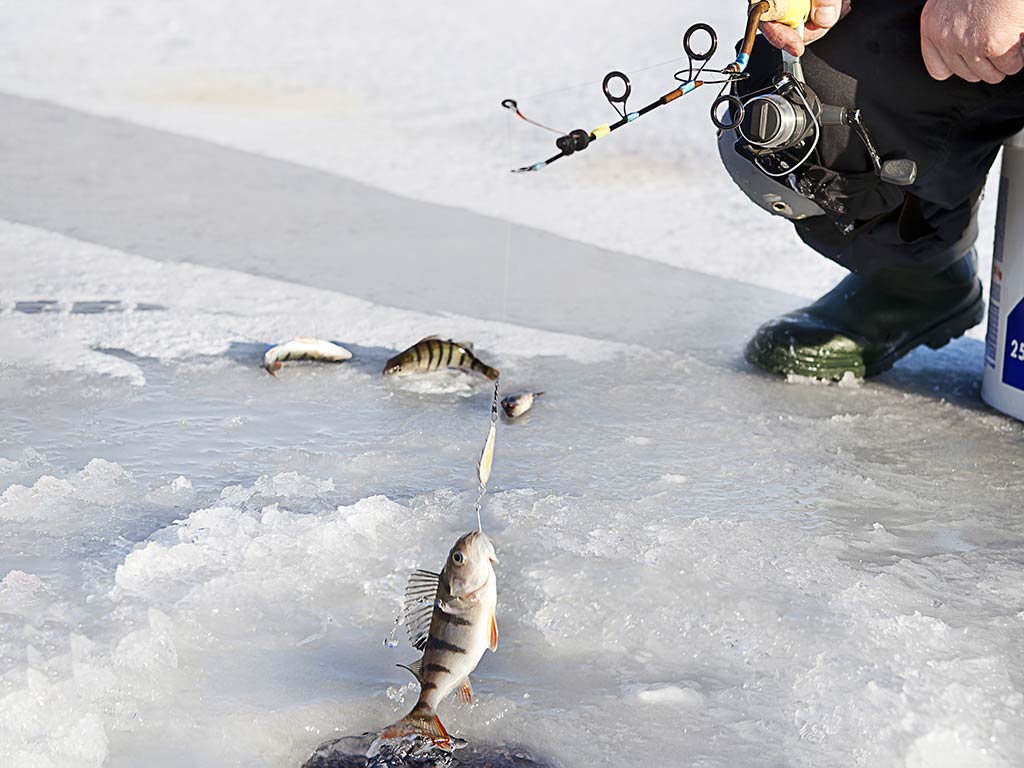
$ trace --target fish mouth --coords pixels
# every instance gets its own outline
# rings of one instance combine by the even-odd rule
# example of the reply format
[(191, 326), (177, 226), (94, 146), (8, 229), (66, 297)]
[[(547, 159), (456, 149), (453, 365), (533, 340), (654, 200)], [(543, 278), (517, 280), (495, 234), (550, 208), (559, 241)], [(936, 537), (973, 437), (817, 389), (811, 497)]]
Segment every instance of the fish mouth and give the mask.
[(471, 542), (477, 547), (483, 550), (482, 554), (484, 554), (491, 563), (498, 563), (499, 561), (497, 557), (492, 543), (487, 535), (482, 531), (474, 531), (466, 535), (466, 540)]
[(399, 364), (393, 364), (385, 367), (383, 371), (383, 375), (387, 376), (392, 375), (396, 375), (402, 372), (402, 366)]

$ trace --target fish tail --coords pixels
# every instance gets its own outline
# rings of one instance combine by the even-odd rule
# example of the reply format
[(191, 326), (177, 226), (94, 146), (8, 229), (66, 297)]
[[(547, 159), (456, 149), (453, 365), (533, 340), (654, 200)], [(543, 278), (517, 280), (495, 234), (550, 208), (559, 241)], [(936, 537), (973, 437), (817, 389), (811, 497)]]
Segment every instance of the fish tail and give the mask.
[(434, 710), (427, 705), (417, 704), (410, 714), (391, 726), (381, 733), (381, 737), (385, 739), (401, 738), (408, 735), (419, 734), (429, 737), (439, 746), (446, 747), (451, 744), (451, 738)]

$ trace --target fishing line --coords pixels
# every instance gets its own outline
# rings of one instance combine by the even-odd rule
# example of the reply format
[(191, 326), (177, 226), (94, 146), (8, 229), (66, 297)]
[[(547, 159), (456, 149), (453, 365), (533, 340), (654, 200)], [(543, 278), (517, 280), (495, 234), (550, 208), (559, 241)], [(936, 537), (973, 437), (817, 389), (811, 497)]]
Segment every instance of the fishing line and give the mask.
[(507, 220), (506, 234), (504, 274), (502, 293), (502, 322), (507, 321), (508, 309), (508, 297), (510, 278), (511, 243), (512, 239), (512, 222)]
[[(512, 221), (506, 217), (505, 259), (502, 292), (502, 314), (501, 318), (503, 322), (507, 320), (508, 306), (508, 293), (510, 277), (511, 244), (512, 236)], [(506, 118), (506, 153), (510, 152), (512, 140), (512, 119)], [(511, 208), (511, 191), (510, 182), (506, 180), (505, 193), (506, 202), (505, 207), (507, 213)]]
[[(583, 88), (601, 84), (602, 80), (599, 79), (547, 91), (528, 95), (526, 99), (531, 100), (540, 99), (548, 96), (560, 94)], [(677, 57), (669, 60), (639, 68), (630, 68), (629, 71), (639, 73), (674, 64), (687, 58), (688, 57)]]
[(517, 101), (513, 99), (503, 99), (501, 106), (513, 112), (521, 119), (530, 124), (558, 135), (562, 135), (566, 132), (555, 129), (525, 116), (519, 109)]

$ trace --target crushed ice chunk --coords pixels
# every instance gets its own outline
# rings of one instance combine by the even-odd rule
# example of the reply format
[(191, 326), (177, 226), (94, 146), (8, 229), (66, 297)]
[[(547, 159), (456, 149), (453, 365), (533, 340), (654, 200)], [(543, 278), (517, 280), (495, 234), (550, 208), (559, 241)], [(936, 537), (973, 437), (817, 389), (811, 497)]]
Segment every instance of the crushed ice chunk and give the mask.
[(187, 491), (191, 491), (193, 487), (191, 482), (185, 476), (179, 476), (169, 483), (169, 488), (172, 493), (182, 493)]
[(846, 371), (839, 381), (835, 382), (818, 378), (811, 376), (804, 376), (796, 374), (789, 374), (785, 377), (785, 381), (790, 384), (795, 384), (809, 386), (837, 387), (854, 389), (863, 386), (865, 380), (859, 377), (851, 371)]
[(985, 744), (967, 739), (954, 728), (939, 728), (931, 731), (917, 738), (911, 745), (906, 755), (905, 768), (961, 768), (966, 765), (975, 768), (1009, 768), (1006, 764), (988, 750)]
[(653, 442), (650, 437), (642, 436), (630, 435), (625, 438), (624, 442), (629, 445), (637, 445), (642, 446), (649, 445)]
[(129, 503), (141, 497), (140, 489), (126, 470), (119, 464), (95, 457), (80, 471), (61, 478), (45, 474), (31, 486), (16, 484), (9, 486), (0, 497), (0, 520), (17, 521), (27, 528), (53, 534), (70, 534), (99, 526), (114, 519), (132, 519), (136, 514)]
[(52, 593), (43, 581), (37, 576), (18, 570), (10, 570), (0, 582), (0, 612), (16, 608), (20, 608), (52, 598)]
[(255, 491), (264, 496), (305, 499), (314, 498), (321, 494), (335, 491), (334, 479), (317, 480), (308, 476), (292, 471), (269, 476), (265, 475), (259, 477), (255, 484)]
[(146, 498), (149, 502), (163, 506), (178, 506), (190, 501), (194, 496), (193, 486), (190, 480), (183, 476), (179, 476), (150, 492)]
[(703, 707), (704, 703), (704, 695), (692, 687), (682, 687), (674, 685), (666, 685), (657, 687), (641, 689), (634, 692), (633, 697), (637, 702), (645, 704), (662, 704), (695, 709)]
[(373, 741), (366, 753), (366, 768), (449, 768), (453, 763), (453, 750), (465, 746), (466, 742), (458, 739), (452, 739), (452, 748), (446, 749), (439, 746), (431, 739), (418, 733), (400, 738), (387, 739), (379, 737)]
[(301, 768), (548, 768), (549, 763), (535, 756), (530, 749), (516, 745), (492, 745), (472, 743), (453, 737), (450, 749), (444, 749), (434, 744), (432, 740), (422, 735), (413, 735), (395, 739), (383, 739), (373, 732), (362, 735), (333, 739), (320, 745)]

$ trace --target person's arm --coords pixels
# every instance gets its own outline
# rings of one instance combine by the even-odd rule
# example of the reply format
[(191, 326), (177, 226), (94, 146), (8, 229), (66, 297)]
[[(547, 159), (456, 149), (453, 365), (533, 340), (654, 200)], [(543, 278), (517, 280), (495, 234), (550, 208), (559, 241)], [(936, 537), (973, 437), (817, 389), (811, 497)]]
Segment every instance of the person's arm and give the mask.
[(993, 84), (1000, 82), (1008, 75), (1015, 75), (1023, 69), (1022, 44), (1024, 37), (1024, 0), (928, 0), (921, 15), (922, 53), (926, 67), (933, 78), (943, 80), (955, 75), (970, 82), (982, 81)]
[(803, 39), (797, 31), (783, 24), (775, 22), (763, 22), (760, 26), (761, 32), (771, 44), (796, 56), (802, 55), (806, 44), (818, 39), (827, 33), (838, 21), (849, 13), (851, 5), (850, 0), (811, 0), (811, 17), (806, 25)]

